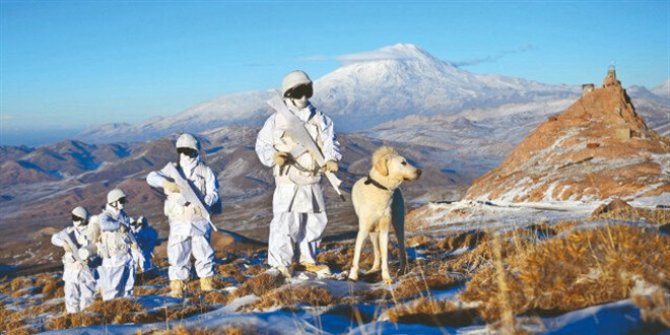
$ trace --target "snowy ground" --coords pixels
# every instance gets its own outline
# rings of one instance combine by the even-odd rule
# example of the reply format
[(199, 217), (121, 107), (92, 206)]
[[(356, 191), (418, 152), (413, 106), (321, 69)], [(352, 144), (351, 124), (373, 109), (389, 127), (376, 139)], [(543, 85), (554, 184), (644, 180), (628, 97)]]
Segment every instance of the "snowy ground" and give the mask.
[[(217, 334), (229, 327), (251, 330), (251, 333), (274, 334), (495, 334), (493, 328), (479, 320), (462, 327), (438, 327), (425, 324), (394, 323), (389, 320), (387, 311), (400, 304), (410, 304), (418, 296), (402, 299), (369, 298), (365, 293), (383, 291), (394, 292), (402, 280), (388, 286), (379, 281), (378, 275), (356, 282), (346, 281), (348, 267), (335, 270), (332, 277), (320, 278), (298, 270), (291, 279), (276, 290), (293, 290), (303, 286), (326, 289), (336, 302), (327, 306), (312, 306), (307, 303), (258, 309), (243, 310), (263, 299), (253, 294), (244, 295), (223, 303), (208, 304), (210, 311), (175, 320), (141, 324), (110, 324), (63, 330), (46, 331), (46, 320), (61, 314), (63, 298), (43, 299), (37, 289), (23, 288), (26, 294), (1, 294), (0, 301), (12, 312), (38, 305), (61, 305), (60, 309), (53, 308), (25, 320), (32, 330), (49, 334), (137, 334), (182, 327), (192, 330), (206, 329)], [(518, 205), (469, 202), (457, 202), (446, 204), (431, 204), (434, 214), (458, 209), (465, 215), (449, 218), (437, 214), (431, 218), (432, 224), (410, 234), (410, 238), (423, 235), (436, 240), (444, 236), (466, 230), (507, 230), (541, 222), (552, 224), (562, 220), (585, 219), (598, 204), (590, 203), (538, 203)], [(626, 334), (639, 333), (670, 334), (670, 330), (643, 322), (639, 308), (629, 299), (572, 311), (561, 315), (540, 318), (519, 316), (517, 320), (523, 329), (532, 333), (553, 334)], [(158, 294), (149, 294), (132, 297), (146, 310), (152, 312), (196, 305), (203, 297), (197, 297), (197, 291), (193, 291), (190, 299), (177, 299)], [(467, 254), (471, 249), (432, 251), (420, 246), (407, 248), (411, 264), (423, 264), (438, 258), (448, 259)], [(219, 265), (234, 261), (240, 264), (240, 270), (264, 265), (266, 254), (263, 249), (247, 254), (230, 254), (224, 259), (218, 259)], [(436, 300), (457, 302), (466, 282), (462, 281), (448, 287), (421, 292), (419, 296), (428, 296)], [(353, 240), (324, 244), (322, 252), (346, 251), (353, 246)], [(239, 280), (221, 275), (221, 281), (233, 284), (217, 290), (223, 294), (232, 294), (244, 284)], [(166, 282), (149, 284), (145, 282), (142, 288), (147, 289), (165, 288)], [(650, 203), (650, 199), (640, 199), (639, 205)], [(447, 276), (463, 276), (457, 273), (448, 273)], [(166, 272), (161, 268), (160, 274), (164, 276)], [(246, 279), (253, 277), (246, 272)]]

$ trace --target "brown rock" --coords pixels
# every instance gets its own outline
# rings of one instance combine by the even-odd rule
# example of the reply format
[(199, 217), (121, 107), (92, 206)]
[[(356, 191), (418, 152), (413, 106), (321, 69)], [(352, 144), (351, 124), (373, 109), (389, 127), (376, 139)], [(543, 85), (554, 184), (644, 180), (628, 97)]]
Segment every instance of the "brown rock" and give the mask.
[(517, 146), (501, 165), (475, 180), (464, 196), (466, 200), (492, 200), (518, 202), (569, 200), (596, 200), (617, 197), (626, 198), (632, 196), (653, 196), (670, 192), (670, 175), (662, 173), (663, 169), (656, 157), (670, 153), (670, 139), (659, 135), (648, 127), (637, 113), (627, 94), (616, 78), (616, 74), (611, 71), (605, 79), (603, 88), (595, 89), (582, 97), (557, 117), (553, 117), (539, 126)]
[(618, 198), (611, 201), (610, 203), (601, 205), (594, 210), (591, 215), (594, 216), (598, 216), (602, 214), (614, 212), (616, 211), (633, 210), (633, 207), (626, 202)]

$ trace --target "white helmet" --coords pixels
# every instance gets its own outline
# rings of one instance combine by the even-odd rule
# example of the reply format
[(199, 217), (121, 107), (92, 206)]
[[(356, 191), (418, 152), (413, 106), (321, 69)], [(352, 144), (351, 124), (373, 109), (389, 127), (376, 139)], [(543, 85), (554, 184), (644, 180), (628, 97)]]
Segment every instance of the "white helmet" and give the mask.
[(304, 85), (313, 83), (312, 81), (305, 72), (298, 70), (289, 73), (283, 78), (282, 83), (282, 96), (286, 96), (286, 92), (293, 88), (297, 86)]
[(108, 193), (107, 196), (107, 203), (111, 204), (127, 196), (123, 190), (119, 189), (114, 189)]
[(199, 151), (199, 143), (197, 139), (192, 135), (188, 133), (183, 133), (185, 134), (180, 135), (176, 142), (176, 147), (177, 149), (182, 148), (189, 148), (194, 150)]
[[(89, 217), (89, 213), (88, 212), (84, 207), (78, 206), (78, 207), (74, 208), (71, 213), (72, 214), (72, 218), (75, 223), (76, 227), (88, 221)], [(81, 218), (85, 220), (83, 222), (78, 220), (78, 218)], [(76, 223), (79, 222), (79, 224)]]

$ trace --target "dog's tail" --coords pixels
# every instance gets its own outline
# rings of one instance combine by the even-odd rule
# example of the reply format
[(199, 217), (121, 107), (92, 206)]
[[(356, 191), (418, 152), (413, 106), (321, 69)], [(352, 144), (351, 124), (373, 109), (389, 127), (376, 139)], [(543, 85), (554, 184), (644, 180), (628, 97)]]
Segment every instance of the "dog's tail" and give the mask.
[(400, 267), (398, 271), (398, 275), (406, 274), (407, 256), (405, 246), (404, 226), (405, 220), (405, 202), (401, 191), (399, 188), (394, 191), (391, 207), (392, 213), (392, 222), (398, 243), (400, 263)]

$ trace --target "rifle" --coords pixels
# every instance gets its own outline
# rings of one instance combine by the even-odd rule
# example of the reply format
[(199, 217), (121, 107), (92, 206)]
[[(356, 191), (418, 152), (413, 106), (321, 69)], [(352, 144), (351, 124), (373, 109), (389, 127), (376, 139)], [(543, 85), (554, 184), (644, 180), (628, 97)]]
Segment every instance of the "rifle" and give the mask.
[(204, 204), (194, 191), (190, 184), (178, 169), (170, 162), (167, 166), (167, 172), (177, 185), (179, 186), (180, 190), (187, 201), (197, 206), (200, 210), (204, 217), (215, 232), (218, 232), (218, 228), (212, 223), (209, 212)]
[[(308, 151), (321, 167), (325, 164), (325, 157), (309, 133), (305, 128), (302, 121), (298, 117), (291, 113), (281, 97), (278, 95), (267, 101), (267, 104), (284, 117), (288, 122), (288, 126), (286, 130), (289, 136), (295, 140)], [(328, 171), (323, 171), (326, 178), (339, 196), (342, 201), (346, 201), (343, 195), (339, 189), (339, 185), (343, 182), (336, 177), (336, 175)]]
[(70, 248), (71, 249), (71, 253), (76, 262), (80, 264), (87, 274), (88, 274), (92, 277), (94, 277), (92, 272), (90, 268), (87, 263), (80, 258), (78, 252), (79, 249), (71, 238), (68, 232), (63, 232), (63, 239), (65, 242)]

